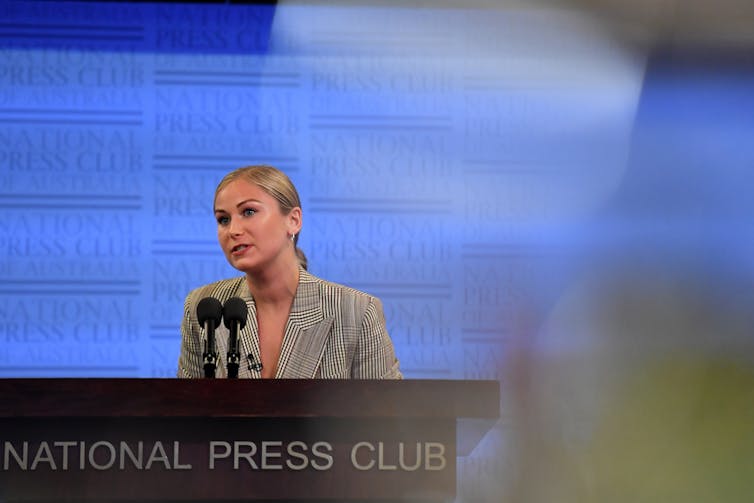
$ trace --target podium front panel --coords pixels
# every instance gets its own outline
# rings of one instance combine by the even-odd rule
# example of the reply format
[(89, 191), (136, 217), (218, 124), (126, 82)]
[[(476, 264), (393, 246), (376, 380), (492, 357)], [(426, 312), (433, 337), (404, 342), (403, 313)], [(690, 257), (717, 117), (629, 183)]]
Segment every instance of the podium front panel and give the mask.
[[(277, 380), (268, 381), (107, 379), (8, 379), (0, 381), (0, 499), (3, 503), (92, 502), (326, 501), (331, 502), (453, 501), (456, 491), (456, 456), (467, 454), (499, 415), (498, 383), (451, 381), (347, 381)], [(456, 442), (465, 436), (470, 442)], [(468, 419), (477, 427), (468, 428)]]
[(310, 418), (104, 418), (0, 419), (2, 443), (0, 447), (0, 501), (231, 501), (254, 500), (418, 500), (441, 501), (452, 499), (455, 492), (456, 463), (454, 424), (447, 421), (386, 419)]

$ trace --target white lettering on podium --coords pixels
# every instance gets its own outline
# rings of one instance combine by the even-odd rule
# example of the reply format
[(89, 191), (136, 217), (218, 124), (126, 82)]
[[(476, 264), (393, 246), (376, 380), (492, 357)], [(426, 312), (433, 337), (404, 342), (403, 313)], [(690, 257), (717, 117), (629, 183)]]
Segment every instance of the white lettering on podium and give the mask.
[(372, 443), (363, 441), (357, 443), (352, 447), (350, 455), (352, 465), (356, 470), (365, 471), (375, 469), (379, 471), (415, 471), (422, 468), (426, 471), (440, 471), (445, 469), (447, 465), (445, 454), (445, 445), (438, 442), (417, 443), (411, 444), (400, 442), (395, 445), (387, 445), (383, 442)]
[(378, 442), (378, 470), (383, 471), (387, 471), (398, 470), (396, 465), (387, 464), (385, 460), (385, 450), (383, 442)]
[[(427, 442), (425, 445), (425, 470), (439, 471), (445, 469), (446, 465), (445, 452), (445, 448), (444, 444), (436, 442)], [(433, 464), (434, 460), (437, 464)]]
[[(294, 441), (287, 443), (280, 441), (263, 441), (259, 444), (251, 441), (211, 441), (209, 445), (209, 455), (208, 466), (210, 470), (217, 469), (223, 460), (233, 460), (233, 470), (248, 468), (254, 470), (303, 470), (310, 467), (318, 471), (327, 470), (333, 466), (332, 445), (326, 442), (316, 442), (309, 448), (308, 444), (302, 441)], [(311, 454), (306, 454), (310, 450)]]
[(374, 446), (368, 442), (360, 442), (355, 444), (351, 451), (351, 461), (353, 466), (358, 470), (364, 471), (369, 470), (374, 466), (375, 462), (374, 460), (370, 460), (368, 464), (364, 465), (360, 464), (357, 459), (357, 451), (362, 448), (367, 448), (369, 451), (374, 452)]
[(190, 463), (186, 464), (181, 464), (180, 459), (180, 442), (174, 440), (173, 447), (173, 458), (174, 462), (173, 465), (173, 469), (178, 470), (191, 470), (192, 466)]
[[(220, 459), (228, 458), (231, 453), (231, 446), (229, 442), (221, 441), (210, 441), (209, 465), (209, 469), (214, 471), (215, 467), (215, 460)], [(218, 451), (218, 448), (222, 448), (222, 451)], [(236, 470), (237, 468), (237, 459), (236, 461)]]
[(154, 462), (162, 462), (166, 469), (171, 469), (170, 462), (167, 455), (161, 442), (157, 441), (154, 445), (146, 464), (146, 469), (149, 470)]
[[(115, 448), (111, 443), (104, 441), (99, 441), (92, 445), (88, 453), (88, 460), (90, 465), (96, 470), (100, 470), (102, 471), (110, 469), (115, 463), (116, 459), (116, 452)], [(103, 464), (98, 463), (96, 459), (96, 452), (99, 447), (104, 447), (109, 455), (108, 461)]]
[(330, 454), (333, 449), (332, 445), (326, 442), (316, 442), (312, 448), (312, 452), (316, 458), (324, 461), (323, 465), (312, 459), (312, 466), (315, 470), (322, 471), (330, 469), (333, 465), (333, 456)]
[[(306, 443), (301, 441), (293, 441), (288, 446), (288, 453), (291, 459), (286, 460), (286, 465), (289, 469), (299, 471), (307, 468), (309, 464), (309, 457), (304, 453), (308, 448)], [(296, 463), (294, 460), (300, 461), (300, 464)]]
[[(253, 458), (257, 450), (256, 444), (248, 441), (235, 441), (233, 445), (234, 463), (234, 469), (239, 470), (239, 462), (241, 458), (244, 458), (252, 469), (258, 469), (257, 465)], [(244, 447), (249, 449), (247, 451), (243, 451)]]
[[(180, 470), (192, 470), (192, 463), (181, 463), (181, 445), (179, 441), (172, 441), (172, 445), (161, 442), (127, 441), (113, 442), (103, 440), (92, 442), (66, 440), (50, 442), (2, 441), (2, 471), (32, 471), (39, 470), (60, 471), (77, 470), (149, 470), (153, 469)], [(308, 469), (323, 471), (331, 469), (334, 464), (333, 444), (323, 441), (308, 443), (300, 440), (286, 441), (275, 440), (253, 441), (217, 441), (209, 441), (207, 464), (209, 470), (218, 469), (224, 462), (226, 468), (237, 470), (246, 469), (272, 471), (286, 470), (297, 471)], [(364, 471), (372, 470), (413, 472), (418, 470), (431, 471), (441, 471), (447, 469), (446, 446), (439, 442), (380, 442), (361, 441), (353, 444), (350, 450), (351, 465), (357, 470)]]
[(272, 448), (277, 449), (282, 448), (282, 442), (278, 441), (262, 441), (262, 470), (283, 470), (283, 464), (274, 464), (269, 460), (272, 458), (282, 458), (282, 453), (278, 451), (273, 451)]
[[(150, 470), (154, 464), (169, 470), (189, 470), (193, 468), (190, 463), (182, 463), (180, 459), (180, 442), (174, 440), (171, 451), (167, 450), (161, 441), (152, 444), (150, 454), (144, 463), (144, 441), (130, 443), (123, 441), (116, 443), (105, 441), (99, 441), (92, 443), (72, 441), (42, 441), (37, 444), (26, 441), (14, 443), (6, 440), (2, 445), (2, 471), (15, 469), (32, 471), (46, 469), (52, 471), (68, 471), (77, 467), (79, 471), (90, 469), (101, 471), (114, 469), (125, 470), (131, 468), (139, 470)], [(78, 465), (72, 463), (78, 450)]]
[(418, 470), (421, 465), (422, 460), (421, 453), (421, 444), (417, 442), (414, 457), (415, 461), (414, 465), (408, 465), (405, 460), (406, 456), (405, 451), (405, 444), (401, 442), (398, 447), (399, 447), (399, 453), (398, 458), (401, 469), (405, 471), (413, 471)]
[(10, 468), (10, 457), (13, 456), (18, 467), (24, 471), (28, 469), (28, 442), (23, 442), (22, 447), (21, 454), (19, 454), (15, 447), (11, 442), (5, 441), (3, 449), (4, 454), (3, 459), (3, 470), (8, 471)]
[(48, 442), (42, 442), (32, 463), (31, 468), (32, 471), (37, 469), (38, 464), (41, 462), (45, 462), (49, 464), (51, 470), (55, 470), (57, 469), (51, 452), (47, 443)]
[(70, 447), (75, 447), (78, 442), (72, 441), (61, 441), (59, 442), (54, 442), (53, 446), (62, 448), (62, 470), (68, 470), (69, 450)]

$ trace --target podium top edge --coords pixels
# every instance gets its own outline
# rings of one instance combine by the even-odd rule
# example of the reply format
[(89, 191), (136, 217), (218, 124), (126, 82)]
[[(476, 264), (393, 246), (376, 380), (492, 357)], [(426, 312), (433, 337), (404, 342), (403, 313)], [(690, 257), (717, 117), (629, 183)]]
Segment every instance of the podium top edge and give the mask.
[(438, 418), (498, 418), (500, 409), (500, 382), (487, 380), (441, 380), (419, 379), (393, 380), (334, 380), (278, 379), (265, 380), (110, 378), (0, 378), (0, 418), (17, 417), (320, 417), (398, 418), (403, 417)]

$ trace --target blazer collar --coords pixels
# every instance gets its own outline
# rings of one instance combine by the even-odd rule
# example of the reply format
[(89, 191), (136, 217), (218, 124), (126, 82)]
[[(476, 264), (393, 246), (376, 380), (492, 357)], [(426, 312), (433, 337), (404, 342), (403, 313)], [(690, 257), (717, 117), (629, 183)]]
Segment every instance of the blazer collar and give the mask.
[[(276, 373), (276, 378), (312, 378), (316, 376), (333, 319), (325, 319), (322, 308), (322, 281), (300, 267), (298, 285), (286, 326)], [(247, 325), (240, 335), (242, 358), (249, 354), (254, 361), (260, 361), (260, 356), (255, 302), (249, 290), (247, 281), (244, 276), (235, 293), (245, 300), (249, 309)], [(250, 377), (260, 377), (262, 372), (249, 369)]]

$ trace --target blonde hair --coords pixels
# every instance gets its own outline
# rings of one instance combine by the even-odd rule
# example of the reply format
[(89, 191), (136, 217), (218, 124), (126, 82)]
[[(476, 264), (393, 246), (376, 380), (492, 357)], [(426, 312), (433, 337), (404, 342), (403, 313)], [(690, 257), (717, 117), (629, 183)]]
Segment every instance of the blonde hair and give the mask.
[[(301, 208), (300, 197), (294, 185), (285, 173), (274, 167), (266, 165), (253, 165), (236, 169), (225, 175), (218, 185), (215, 192), (215, 202), (220, 191), (232, 182), (240, 178), (256, 185), (278, 202), (279, 208), (283, 215), (288, 215), (293, 208), (297, 207)], [(304, 252), (297, 246), (300, 232), (295, 235), (293, 240), (296, 255), (301, 266), (306, 270), (308, 262)]]

